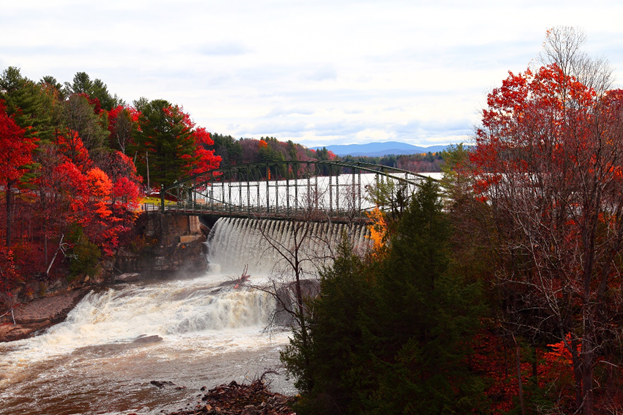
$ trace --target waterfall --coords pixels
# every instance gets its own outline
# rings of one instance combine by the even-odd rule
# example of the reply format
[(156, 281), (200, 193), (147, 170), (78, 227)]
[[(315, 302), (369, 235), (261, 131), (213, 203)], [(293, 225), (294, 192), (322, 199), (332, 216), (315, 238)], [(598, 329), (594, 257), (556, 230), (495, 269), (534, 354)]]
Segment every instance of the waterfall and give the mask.
[[(316, 272), (318, 266), (330, 264), (330, 256), (345, 231), (357, 249), (367, 249), (366, 228), (358, 225), (350, 228), (343, 224), (299, 223), (283, 221), (226, 218), (218, 220), (209, 236), (208, 255), (212, 270), (201, 278), (170, 281), (147, 284), (119, 285), (88, 293), (69, 314), (65, 321), (32, 338), (0, 345), (0, 414), (35, 413), (57, 414), (74, 413), (126, 413), (157, 414), (163, 408), (176, 409), (173, 405), (193, 399), (201, 386), (211, 387), (233, 380), (244, 382), (250, 376), (259, 376), (267, 367), (274, 368), (279, 364), (279, 350), (288, 342), (289, 330), (283, 329), (267, 333), (265, 329), (275, 311), (276, 303), (272, 295), (262, 290), (253, 289), (251, 285), (260, 285), (284, 268), (283, 257), (267, 241), (288, 251), (300, 240), (301, 230), (307, 231), (300, 250), (308, 274)], [(188, 389), (161, 391), (149, 383), (153, 380), (168, 380)], [(234, 289), (235, 282), (247, 264), (251, 282)], [(291, 383), (277, 377), (278, 390), (295, 394)], [(158, 340), (145, 342), (140, 339)]]
[(363, 252), (369, 247), (369, 241), (366, 237), (367, 230), (365, 226), (336, 223), (299, 222), (263, 219), (231, 218), (220, 218), (214, 226), (208, 239), (208, 260), (212, 271), (232, 275), (239, 275), (248, 265), (248, 273), (254, 276), (265, 276), (287, 273), (293, 268), (287, 262), (296, 252), (302, 260), (303, 271), (307, 274), (316, 274), (320, 267), (330, 265), (336, 249), (344, 234), (350, 239), (356, 252)]

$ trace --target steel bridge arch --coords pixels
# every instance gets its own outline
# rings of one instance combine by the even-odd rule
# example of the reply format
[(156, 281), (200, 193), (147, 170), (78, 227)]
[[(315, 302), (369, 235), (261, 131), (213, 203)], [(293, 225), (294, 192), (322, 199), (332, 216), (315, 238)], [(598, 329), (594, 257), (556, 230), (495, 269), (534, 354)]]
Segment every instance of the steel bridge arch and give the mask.
[[(280, 161), (243, 164), (216, 169), (184, 178), (160, 190), (160, 211), (189, 215), (210, 214), (225, 216), (295, 219), (310, 209), (310, 200), (315, 199), (315, 209), (325, 210), (327, 219), (335, 221), (365, 221), (367, 208), (363, 198), (363, 189), (370, 185), (370, 175), (374, 176), (374, 182), (394, 182), (404, 198), (410, 197), (428, 176), (392, 167), (359, 162), (355, 163), (311, 160), (307, 161)], [(367, 175), (362, 185), (362, 174)]]

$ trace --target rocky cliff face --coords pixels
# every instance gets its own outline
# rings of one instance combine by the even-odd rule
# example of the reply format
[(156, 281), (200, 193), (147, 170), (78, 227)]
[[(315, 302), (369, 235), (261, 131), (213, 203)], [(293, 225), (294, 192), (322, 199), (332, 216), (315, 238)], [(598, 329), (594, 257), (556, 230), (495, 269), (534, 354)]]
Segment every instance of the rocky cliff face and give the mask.
[(193, 276), (202, 275), (207, 271), (206, 250), (205, 242), (207, 237), (208, 230), (200, 223), (198, 218), (193, 216), (179, 216), (165, 215), (158, 212), (152, 212), (141, 216), (136, 222), (136, 231), (142, 243), (138, 246), (126, 247), (119, 250), (116, 256), (114, 268), (117, 273), (137, 273), (141, 275), (141, 279)]

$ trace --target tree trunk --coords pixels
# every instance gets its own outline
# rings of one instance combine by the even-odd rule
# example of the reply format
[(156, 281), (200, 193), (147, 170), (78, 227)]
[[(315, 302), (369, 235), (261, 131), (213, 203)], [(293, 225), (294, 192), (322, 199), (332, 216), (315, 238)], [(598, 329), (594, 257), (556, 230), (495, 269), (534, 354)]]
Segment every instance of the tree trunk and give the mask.
[(593, 399), (593, 369), (591, 364), (590, 367), (585, 367), (582, 373), (583, 399), (583, 408), (582, 415), (592, 415), (593, 413), (594, 400)]
[(6, 188), (6, 205), (7, 209), (6, 218), (7, 221), (6, 226), (6, 247), (10, 249), (11, 243), (11, 233), (12, 219), (11, 215), (12, 205), (12, 182), (8, 181)]
[(582, 389), (583, 400), (582, 415), (593, 415), (594, 399), (593, 387), (594, 363), (595, 359), (594, 352), (594, 348), (592, 340), (594, 337), (592, 328), (589, 319), (588, 329), (584, 334), (582, 341), (581, 359)]
[(538, 385), (538, 356), (537, 347), (534, 347), (533, 352), (533, 359), (534, 359), (532, 363), (532, 375), (533, 385), (536, 386)]
[(513, 334), (513, 338), (515, 345), (515, 350), (516, 364), (518, 383), (518, 390), (520, 406), (522, 415), (526, 415), (526, 411), (525, 407), (524, 398), (522, 378), (521, 363), (520, 347)]
[(575, 396), (576, 404), (577, 408), (582, 408), (583, 403), (582, 382), (583, 376), (582, 376), (580, 356), (577, 352), (577, 340), (573, 339), (571, 342), (571, 349), (573, 367), (575, 388)]

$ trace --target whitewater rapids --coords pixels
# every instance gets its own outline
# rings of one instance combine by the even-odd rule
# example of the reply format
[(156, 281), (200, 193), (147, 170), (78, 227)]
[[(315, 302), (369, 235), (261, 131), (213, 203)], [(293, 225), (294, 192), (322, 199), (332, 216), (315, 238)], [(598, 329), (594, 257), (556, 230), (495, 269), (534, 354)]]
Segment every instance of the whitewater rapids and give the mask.
[[(217, 222), (209, 239), (209, 262), (212, 270), (204, 277), (155, 283), (116, 286), (88, 293), (69, 314), (65, 321), (32, 338), (0, 345), (0, 413), (7, 415), (40, 413), (49, 415), (72, 414), (153, 414), (181, 409), (188, 404), (193, 404), (201, 386), (212, 387), (235, 380), (240, 383), (252, 381), (268, 370), (277, 370), (280, 375), (270, 377), (273, 391), (289, 394), (297, 393), (280, 366), (279, 353), (288, 342), (289, 330), (285, 328), (268, 329), (275, 307), (274, 296), (250, 286), (267, 284), (280, 268), (279, 256), (266, 248), (266, 235), (258, 234), (258, 223), (242, 219), (222, 219)], [(326, 257), (346, 229), (341, 225), (318, 225), (313, 230), (332, 244), (319, 247), (312, 243), (309, 249)], [(291, 223), (271, 223), (267, 228), (274, 239), (287, 246)], [(252, 281), (236, 289), (235, 284), (246, 265)], [(356, 229), (351, 238), (363, 248), (367, 243), (363, 229)], [(160, 389), (150, 383), (155, 380), (173, 382), (172, 386)], [(318, 266), (308, 269), (310, 276)], [(155, 341), (144, 342), (149, 335)]]

